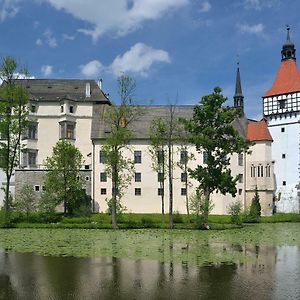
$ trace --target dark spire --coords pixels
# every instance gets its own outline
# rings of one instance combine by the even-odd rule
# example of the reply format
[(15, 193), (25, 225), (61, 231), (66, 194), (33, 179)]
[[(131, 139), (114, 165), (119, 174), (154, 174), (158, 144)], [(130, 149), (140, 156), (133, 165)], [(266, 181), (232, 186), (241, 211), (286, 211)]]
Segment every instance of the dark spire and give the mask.
[(239, 62), (237, 62), (237, 72), (236, 79), (235, 94), (233, 98), (234, 100), (234, 107), (240, 107), (242, 111), (242, 115), (244, 112), (244, 97), (242, 91), (240, 75), (239, 64)]
[(282, 61), (290, 59), (292, 59), (296, 60), (295, 52), (296, 52), (295, 46), (292, 42), (290, 38), (290, 28), (288, 24), (287, 27), (287, 37), (286, 41), (283, 46), (282, 49), (281, 53), (282, 57)]

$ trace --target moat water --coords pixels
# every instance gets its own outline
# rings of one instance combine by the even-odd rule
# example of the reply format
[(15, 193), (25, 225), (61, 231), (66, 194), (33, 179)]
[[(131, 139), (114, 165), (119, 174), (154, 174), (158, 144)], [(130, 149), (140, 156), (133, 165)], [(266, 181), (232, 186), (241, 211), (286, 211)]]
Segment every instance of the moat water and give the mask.
[(208, 299), (249, 299), (253, 300), (274, 299), (300, 299), (300, 248), (296, 246), (279, 246), (275, 247), (265, 246), (241, 246), (238, 250), (245, 255), (250, 252), (256, 258), (246, 262), (212, 264), (207, 266), (191, 264), (187, 262), (178, 263), (149, 260), (132, 260), (113, 257), (104, 257), (84, 258), (44, 256), (28, 253), (19, 253), (2, 250), (0, 252), (0, 298), (5, 300), (16, 299), (28, 300), (41, 299), (65, 300), (72, 299)]

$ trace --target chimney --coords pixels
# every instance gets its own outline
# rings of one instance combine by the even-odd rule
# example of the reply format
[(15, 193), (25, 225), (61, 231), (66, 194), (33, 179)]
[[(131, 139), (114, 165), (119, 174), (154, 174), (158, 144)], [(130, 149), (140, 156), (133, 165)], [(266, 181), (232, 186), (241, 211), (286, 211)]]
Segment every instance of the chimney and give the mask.
[(90, 97), (91, 95), (91, 91), (90, 82), (86, 82), (86, 97)]
[(103, 80), (101, 79), (99, 79), (98, 82), (98, 86), (100, 89), (101, 91), (102, 89), (102, 84)]

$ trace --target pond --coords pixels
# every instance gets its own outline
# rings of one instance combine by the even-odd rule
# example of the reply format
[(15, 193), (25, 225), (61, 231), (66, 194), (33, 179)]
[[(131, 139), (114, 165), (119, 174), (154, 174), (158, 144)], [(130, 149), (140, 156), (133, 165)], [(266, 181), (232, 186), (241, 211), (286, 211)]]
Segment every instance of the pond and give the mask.
[(0, 299), (184, 299), (300, 299), (300, 224), (261, 224), (247, 227), (241, 230), (230, 230), (213, 232), (177, 230), (172, 232), (161, 230), (112, 231), (92, 230), (40, 230), (22, 229), (0, 230), (0, 287)]

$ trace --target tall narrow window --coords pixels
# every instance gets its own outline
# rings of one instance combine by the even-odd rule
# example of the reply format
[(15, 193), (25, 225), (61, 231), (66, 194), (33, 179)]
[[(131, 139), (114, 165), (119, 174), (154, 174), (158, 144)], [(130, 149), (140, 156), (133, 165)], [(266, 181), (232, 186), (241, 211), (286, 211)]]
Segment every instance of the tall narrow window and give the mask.
[(164, 174), (160, 172), (158, 174), (157, 172), (158, 178), (158, 182), (163, 182), (164, 180)]
[(186, 164), (188, 161), (188, 154), (186, 150), (184, 150), (180, 152), (180, 163), (182, 164)]
[(100, 175), (100, 182), (107, 182), (107, 174), (105, 172), (101, 172)]
[(238, 177), (238, 181), (239, 183), (243, 183), (243, 174), (239, 174)]
[(183, 173), (181, 173), (181, 182), (187, 182), (187, 173), (185, 172)]
[(187, 192), (186, 188), (181, 188), (181, 194), (182, 196), (186, 196)]
[(208, 154), (207, 151), (204, 151), (203, 154), (203, 163), (207, 163), (208, 158)]
[(141, 188), (135, 188), (135, 194), (136, 196), (140, 196), (141, 194)]
[(158, 196), (163, 196), (164, 193), (164, 189), (162, 188), (158, 188)]
[(136, 164), (140, 164), (142, 161), (142, 156), (141, 158), (142, 154), (141, 151), (134, 151), (134, 163)]
[(135, 182), (141, 182), (141, 173), (135, 173)]
[(99, 162), (105, 164), (106, 162), (106, 157), (105, 152), (101, 150), (99, 154)]
[(75, 124), (74, 122), (64, 121), (62, 122), (60, 122), (60, 138), (63, 139), (75, 139)]
[(157, 152), (157, 160), (158, 164), (163, 164), (164, 162), (164, 151), (162, 150), (158, 151)]
[(241, 154), (238, 154), (238, 164), (239, 166), (243, 166), (243, 153), (239, 153)]
[(37, 139), (37, 123), (31, 122), (30, 124), (29, 122), (28, 129), (28, 139)]

